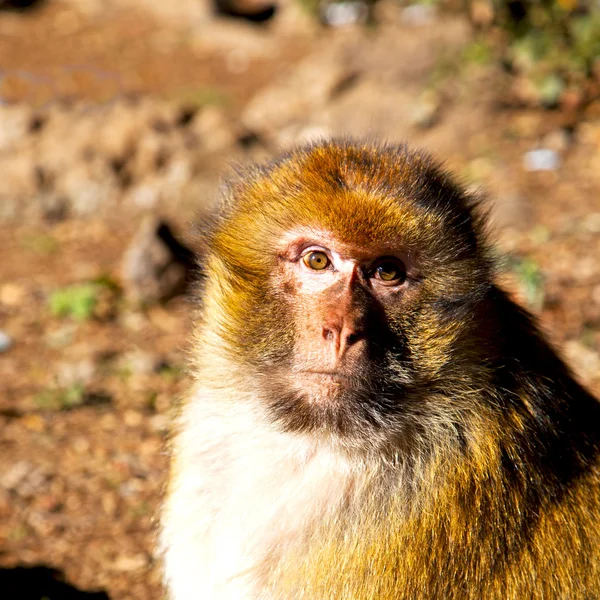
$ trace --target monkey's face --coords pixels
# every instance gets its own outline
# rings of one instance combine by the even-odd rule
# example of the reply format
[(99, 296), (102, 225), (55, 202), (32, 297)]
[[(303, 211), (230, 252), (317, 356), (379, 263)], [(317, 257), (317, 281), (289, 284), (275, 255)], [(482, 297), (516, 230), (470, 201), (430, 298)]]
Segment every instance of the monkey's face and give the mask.
[(393, 412), (402, 390), (412, 380), (408, 348), (399, 324), (402, 320), (401, 309), (418, 292), (419, 272), (415, 262), (400, 245), (370, 243), (367, 247), (360, 243), (345, 242), (329, 232), (308, 229), (288, 232), (281, 240), (276, 263), (269, 281), (271, 295), (288, 315), (286, 322), (294, 332), (288, 352), (270, 368), (266, 378), (272, 410), (287, 426), (299, 429), (321, 427), (347, 433), (359, 425), (376, 425), (388, 413)]
[[(287, 430), (319, 430), (348, 436), (365, 429), (400, 429), (414, 416), (430, 409), (419, 401), (418, 389), (447, 384), (447, 366), (457, 360), (454, 351), (458, 339), (464, 337), (481, 291), (488, 286), (485, 260), (481, 254), (467, 199), (426, 159), (397, 149), (328, 145), (297, 154), (269, 170), (255, 173), (232, 189), (232, 201), (210, 234), (205, 320), (223, 343), (233, 363), (254, 388), (258, 385), (271, 416)], [(431, 407), (432, 420), (436, 419), (440, 407)]]

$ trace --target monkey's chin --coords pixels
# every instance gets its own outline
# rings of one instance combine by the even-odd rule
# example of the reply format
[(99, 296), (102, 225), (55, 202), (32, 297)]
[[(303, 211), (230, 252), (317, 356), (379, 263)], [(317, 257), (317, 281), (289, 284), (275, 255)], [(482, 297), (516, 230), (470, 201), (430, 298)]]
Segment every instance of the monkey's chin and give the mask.
[(298, 392), (304, 397), (305, 402), (318, 404), (325, 403), (338, 402), (345, 396), (357, 390), (357, 386), (355, 380), (348, 376), (338, 373), (330, 371), (320, 371), (313, 370), (300, 372), (297, 376), (297, 380), (294, 386)]
[(369, 382), (360, 379), (329, 371), (296, 371), (292, 376), (268, 379), (268, 388), (264, 390), (270, 414), (279, 427), (291, 432), (321, 432), (328, 435), (340, 436), (346, 438), (360, 432), (364, 432), (364, 428), (374, 424), (378, 419), (372, 414), (374, 407)]

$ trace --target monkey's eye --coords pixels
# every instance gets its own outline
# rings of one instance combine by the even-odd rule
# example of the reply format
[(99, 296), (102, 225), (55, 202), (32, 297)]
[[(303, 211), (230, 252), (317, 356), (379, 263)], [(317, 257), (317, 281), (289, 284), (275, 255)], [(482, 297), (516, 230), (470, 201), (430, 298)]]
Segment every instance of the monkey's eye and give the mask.
[(326, 253), (321, 251), (310, 251), (301, 258), (306, 266), (314, 270), (322, 270), (326, 269), (330, 265), (330, 261)]
[(372, 269), (372, 273), (371, 277), (375, 278), (383, 284), (388, 285), (401, 285), (406, 279), (406, 269), (404, 264), (398, 259), (394, 257), (384, 257), (377, 262)]

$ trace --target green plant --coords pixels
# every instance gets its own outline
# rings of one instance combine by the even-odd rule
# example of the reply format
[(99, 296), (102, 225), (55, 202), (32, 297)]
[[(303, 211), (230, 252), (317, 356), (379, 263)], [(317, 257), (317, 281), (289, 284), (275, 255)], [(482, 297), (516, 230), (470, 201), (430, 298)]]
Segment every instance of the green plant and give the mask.
[(52, 236), (45, 234), (38, 234), (34, 235), (28, 235), (21, 241), (24, 248), (40, 255), (49, 255), (55, 253), (58, 249), (58, 242)]
[(512, 270), (517, 276), (523, 292), (527, 305), (534, 310), (540, 310), (543, 306), (545, 295), (545, 279), (542, 271), (539, 266), (533, 259), (527, 258), (512, 260)]
[(79, 284), (56, 290), (51, 294), (49, 299), (50, 309), (53, 315), (61, 317), (70, 317), (78, 321), (85, 321), (92, 317), (94, 309), (97, 303), (99, 286), (93, 283), (88, 283), (84, 284)]
[(462, 62), (480, 65), (485, 65), (490, 63), (493, 57), (493, 53), (489, 41), (481, 37), (474, 40), (465, 47), (462, 52)]
[(230, 102), (230, 96), (222, 90), (214, 87), (205, 86), (203, 87), (190, 87), (180, 88), (171, 94), (172, 99), (177, 101), (192, 108), (201, 108), (207, 106), (227, 106)]
[(498, 24), (507, 34), (507, 42), (503, 58), (515, 71), (529, 78), (537, 90), (540, 104), (553, 107), (557, 103), (566, 89), (579, 89), (581, 93), (588, 89), (584, 82), (592, 78), (595, 63), (600, 59), (600, 4), (590, 0), (523, 0), (517, 1), (497, 0), (495, 4)]
[(102, 275), (88, 282), (69, 286), (54, 291), (50, 296), (49, 303), (52, 314), (61, 317), (70, 317), (77, 321), (84, 321), (90, 319), (94, 314), (99, 303), (106, 304), (107, 298), (112, 302), (120, 293), (120, 288), (113, 278), (107, 275)]
[(38, 393), (34, 398), (35, 403), (41, 410), (51, 410), (55, 411), (72, 409), (83, 404), (85, 400), (85, 387), (80, 383), (76, 383), (66, 388), (48, 388)]
[(185, 373), (185, 369), (180, 365), (168, 364), (164, 364), (158, 371), (161, 376), (166, 380), (170, 382), (176, 381), (183, 377)]

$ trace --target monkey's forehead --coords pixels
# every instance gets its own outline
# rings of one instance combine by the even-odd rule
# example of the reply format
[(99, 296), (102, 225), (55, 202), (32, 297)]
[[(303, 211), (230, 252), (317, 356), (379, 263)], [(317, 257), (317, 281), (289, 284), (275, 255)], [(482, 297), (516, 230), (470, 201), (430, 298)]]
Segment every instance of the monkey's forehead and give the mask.
[(439, 225), (445, 222), (470, 220), (473, 201), (428, 155), (408, 150), (405, 146), (387, 146), (347, 141), (331, 141), (299, 149), (266, 166), (250, 170), (232, 182), (228, 204), (233, 213), (252, 214), (256, 213), (278, 219), (289, 218), (309, 224), (317, 218), (334, 221), (338, 228), (355, 230), (357, 224), (366, 227), (370, 225), (380, 233), (395, 227), (410, 227), (412, 221), (419, 220), (423, 227), (432, 219)]
[(333, 192), (327, 188), (298, 190), (291, 194), (286, 194), (284, 190), (273, 189), (268, 181), (265, 186), (258, 186), (247, 196), (239, 201), (237, 208), (228, 215), (214, 241), (236, 238), (237, 243), (256, 248), (279, 248), (291, 239), (304, 236), (318, 244), (330, 240), (355, 249), (393, 248), (411, 246), (433, 245), (444, 228), (437, 214), (415, 208), (409, 200), (373, 195), (360, 190), (348, 190)]
[(275, 248), (279, 257), (293, 261), (298, 260), (307, 249), (317, 247), (325, 248), (341, 259), (365, 263), (386, 255), (397, 255), (406, 262), (418, 255), (418, 252), (411, 252), (403, 243), (401, 238), (389, 240), (384, 242), (377, 240), (371, 240), (367, 243), (356, 243), (356, 236), (350, 240), (342, 240), (334, 232), (322, 229), (300, 227), (302, 228), (291, 228), (282, 235)]
[(264, 241), (270, 240), (274, 242), (290, 230), (305, 230), (328, 231), (340, 241), (365, 245), (382, 245), (434, 243), (436, 237), (444, 234), (452, 220), (437, 211), (422, 207), (412, 197), (397, 190), (394, 195), (377, 193), (361, 189), (342, 189), (334, 190), (328, 185), (312, 185), (301, 188), (281, 185), (266, 179), (262, 185), (255, 185), (241, 198), (237, 198), (237, 207), (226, 216), (224, 229), (235, 230), (239, 239), (249, 239), (259, 236)]
[(340, 242), (365, 246), (388, 245), (410, 253), (418, 253), (426, 260), (428, 255), (433, 262), (448, 262), (478, 254), (479, 242), (478, 221), (473, 217), (470, 198), (427, 156), (411, 152), (404, 147), (381, 146), (346, 142), (329, 142), (298, 150), (266, 166), (244, 173), (230, 184), (222, 209), (205, 230), (207, 248), (225, 257), (236, 255), (241, 261), (245, 255), (250, 262), (265, 251), (276, 250), (279, 241), (286, 232), (303, 228), (328, 231)]

